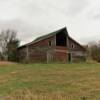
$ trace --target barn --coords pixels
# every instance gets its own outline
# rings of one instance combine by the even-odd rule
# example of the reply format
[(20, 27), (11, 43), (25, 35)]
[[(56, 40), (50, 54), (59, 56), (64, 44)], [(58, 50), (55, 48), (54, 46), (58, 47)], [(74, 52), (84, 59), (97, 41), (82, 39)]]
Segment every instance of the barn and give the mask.
[(86, 52), (85, 48), (76, 41), (69, 36), (68, 32), (66, 27), (63, 28), (48, 34), (40, 37), (36, 39), (30, 43), (27, 44), (19, 47), (18, 50), (19, 62), (27, 62), (31, 63), (32, 62), (36, 63), (38, 62), (47, 63), (58, 62), (62, 63), (71, 62), (76, 62), (85, 61), (86, 57)]

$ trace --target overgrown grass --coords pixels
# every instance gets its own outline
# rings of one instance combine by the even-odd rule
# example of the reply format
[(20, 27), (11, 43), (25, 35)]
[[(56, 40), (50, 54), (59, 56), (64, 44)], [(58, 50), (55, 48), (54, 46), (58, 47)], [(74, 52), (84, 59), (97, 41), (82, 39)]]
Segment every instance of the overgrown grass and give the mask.
[(100, 100), (100, 64), (96, 63), (95, 64), (87, 63), (81, 63), (77, 64), (19, 64), (0, 66), (0, 97), (1, 99), (4, 98), (4, 100)]

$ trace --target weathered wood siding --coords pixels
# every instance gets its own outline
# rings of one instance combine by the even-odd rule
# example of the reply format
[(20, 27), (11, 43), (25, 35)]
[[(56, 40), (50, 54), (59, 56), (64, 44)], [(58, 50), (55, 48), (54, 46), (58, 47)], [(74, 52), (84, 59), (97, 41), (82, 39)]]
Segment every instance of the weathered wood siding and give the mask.
[[(47, 62), (47, 52), (48, 50), (52, 50), (55, 46), (55, 36), (53, 36), (51, 37), (38, 42), (31, 44), (28, 46), (27, 47), (28, 47), (28, 59), (25, 53), (27, 53), (27, 52), (24, 51), (26, 51), (26, 47), (24, 47), (23, 50), (19, 49), (20, 55), (19, 59), (21, 62), (23, 57), (23, 60), (26, 60), (27, 58), (27, 62)], [(51, 47), (50, 45), (49, 47), (48, 41), (51, 41), (52, 43)], [(22, 56), (23, 55), (25, 56)]]
[(68, 52), (71, 53), (72, 57), (72, 62), (76, 62), (85, 61), (86, 59), (86, 52), (84, 48), (79, 44), (77, 42), (70, 38), (68, 38)]
[[(68, 45), (64, 46), (56, 46), (56, 35), (53, 36), (37, 42), (36, 43), (32, 43), (22, 48), (19, 48), (19, 61), (22, 62), (36, 62), (34, 63), (39, 62), (67, 62), (68, 60), (68, 53), (71, 53), (71, 56), (72, 62), (76, 62), (85, 60), (85, 52), (84, 48), (71, 38), (69, 37), (65, 38), (67, 39), (66, 41), (67, 43), (66, 44)], [(51, 41), (51, 46), (49, 46), (49, 41)]]

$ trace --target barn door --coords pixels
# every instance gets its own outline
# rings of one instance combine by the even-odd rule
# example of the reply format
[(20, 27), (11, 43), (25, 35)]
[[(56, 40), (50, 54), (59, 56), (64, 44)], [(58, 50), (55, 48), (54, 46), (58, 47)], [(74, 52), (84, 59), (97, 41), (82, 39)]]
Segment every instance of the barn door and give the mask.
[(47, 63), (49, 63), (53, 62), (53, 54), (51, 52), (47, 52)]
[(72, 60), (72, 54), (71, 53), (67, 53), (67, 58), (68, 62), (71, 62)]

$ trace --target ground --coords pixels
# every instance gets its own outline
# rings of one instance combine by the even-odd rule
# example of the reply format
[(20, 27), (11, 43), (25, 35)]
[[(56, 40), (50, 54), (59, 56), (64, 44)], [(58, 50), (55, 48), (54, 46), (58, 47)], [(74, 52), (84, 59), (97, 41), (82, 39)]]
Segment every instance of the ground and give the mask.
[(96, 63), (92, 64), (93, 63), (88, 63), (70, 64), (18, 64), (13, 63), (6, 64), (8, 63), (4, 64), (0, 64), (0, 100), (100, 100), (100, 64)]

